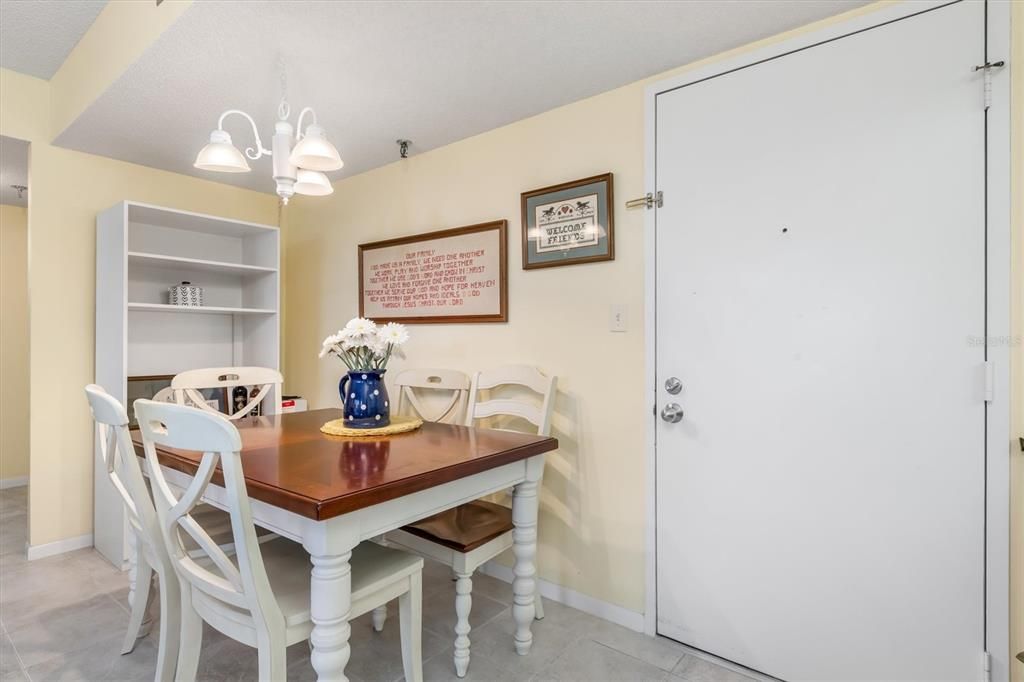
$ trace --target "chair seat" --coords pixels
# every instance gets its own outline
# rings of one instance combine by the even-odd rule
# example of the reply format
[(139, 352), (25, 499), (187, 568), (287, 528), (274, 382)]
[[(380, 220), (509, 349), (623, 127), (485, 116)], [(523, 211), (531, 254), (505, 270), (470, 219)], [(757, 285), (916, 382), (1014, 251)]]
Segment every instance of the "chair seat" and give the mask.
[(403, 527), (403, 531), (434, 542), (460, 553), (466, 553), (481, 546), (502, 535), (513, 530), (512, 512), (509, 508), (483, 500), (475, 500), (440, 513)]
[[(300, 640), (307, 636), (310, 622), (310, 580), (311, 562), (308, 552), (299, 544), (285, 538), (277, 538), (259, 545), (271, 589), (285, 619), (290, 641)], [(350, 561), (351, 571), (351, 600), (353, 605), (386, 585), (396, 582), (422, 570), (423, 560), (419, 557), (397, 549), (384, 547), (371, 542), (363, 542), (353, 550)], [(218, 621), (222, 617), (246, 628), (253, 628), (252, 616), (247, 612), (218, 602), (196, 590), (193, 595), (195, 605), (215, 628), (222, 629), (223, 623)], [(207, 559), (200, 563), (209, 567), (213, 562)], [(231, 561), (237, 564), (237, 556), (231, 555)], [(291, 636), (294, 631), (299, 637)]]
[[(215, 543), (223, 548), (229, 548), (233, 553), (234, 540), (229, 513), (211, 505), (205, 504), (199, 504), (193, 511), (191, 515), (210, 536)], [(271, 531), (255, 525), (256, 535), (261, 543), (266, 542), (277, 536)], [(184, 539), (187, 551), (191, 552), (199, 550), (199, 546), (191, 537), (186, 535)]]

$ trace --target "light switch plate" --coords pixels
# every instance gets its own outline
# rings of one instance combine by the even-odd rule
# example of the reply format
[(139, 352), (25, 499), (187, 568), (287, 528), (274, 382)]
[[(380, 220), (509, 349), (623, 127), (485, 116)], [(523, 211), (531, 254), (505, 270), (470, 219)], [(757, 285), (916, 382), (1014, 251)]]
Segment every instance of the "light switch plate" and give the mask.
[(626, 332), (628, 324), (627, 313), (627, 306), (623, 305), (611, 305), (609, 317), (609, 330), (612, 332)]

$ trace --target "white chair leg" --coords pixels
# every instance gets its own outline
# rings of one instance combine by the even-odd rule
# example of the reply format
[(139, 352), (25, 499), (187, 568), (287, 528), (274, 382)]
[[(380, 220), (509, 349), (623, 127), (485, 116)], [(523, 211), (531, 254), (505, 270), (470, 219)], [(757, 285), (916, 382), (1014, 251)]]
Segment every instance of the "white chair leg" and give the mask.
[(422, 576), (420, 572), (416, 572), (410, 578), (410, 590), (399, 597), (401, 643), (403, 662), (403, 670), (406, 682), (422, 682), (423, 678), (422, 655)]
[(277, 642), (267, 635), (257, 634), (258, 644), (258, 679), (262, 682), (285, 682), (287, 678), (286, 648), (283, 639)]
[(156, 682), (171, 682), (174, 678), (175, 670), (178, 660), (181, 629), (181, 620), (180, 585), (176, 576), (170, 575), (165, 580), (163, 575), (159, 577), (160, 595), (160, 629), (156, 670)]
[(372, 612), (372, 624), (374, 631), (379, 632), (383, 631), (387, 616), (387, 604), (375, 608)]
[(181, 590), (180, 629), (179, 649), (175, 677), (176, 682), (194, 682), (197, 675), (200, 651), (202, 642), (203, 625), (201, 617), (193, 608), (191, 600), (191, 588), (188, 584), (180, 585)]
[(472, 588), (472, 572), (457, 573), (455, 605), (457, 620), (455, 628), (456, 639), (454, 645), (454, 664), (457, 676), (462, 679), (467, 673), (470, 657), (470, 640), (468, 636), (470, 629), (469, 617), (472, 604), (471, 592)]
[(541, 595), (540, 595), (539, 588), (535, 595), (534, 606), (535, 604), (535, 620), (540, 620), (544, 618), (544, 614)]
[(130, 582), (129, 599), (131, 610), (128, 627), (121, 651), (122, 655), (132, 652), (139, 637), (146, 634), (142, 632), (143, 624), (148, 614), (151, 592), (153, 569), (146, 560), (142, 552), (138, 552), (131, 571)]

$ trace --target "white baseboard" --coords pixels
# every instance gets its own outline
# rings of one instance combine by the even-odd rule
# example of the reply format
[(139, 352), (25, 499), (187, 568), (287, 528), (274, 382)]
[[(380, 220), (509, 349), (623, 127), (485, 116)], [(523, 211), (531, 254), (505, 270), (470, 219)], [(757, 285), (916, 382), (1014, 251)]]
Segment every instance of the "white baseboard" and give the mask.
[[(542, 597), (552, 600), (638, 632), (644, 632), (645, 618), (643, 613), (633, 611), (592, 597), (563, 586), (540, 579), (536, 581)], [(479, 568), (480, 572), (511, 584), (514, 576), (512, 569), (494, 561), (489, 561)]]
[(21, 476), (19, 477), (13, 477), (4, 479), (0, 479), (0, 490), (19, 487), (27, 486), (29, 481), (29, 476)]
[(84, 535), (35, 546), (29, 546), (27, 550), (27, 559), (30, 561), (44, 558), (68, 552), (93, 546), (93, 534)]

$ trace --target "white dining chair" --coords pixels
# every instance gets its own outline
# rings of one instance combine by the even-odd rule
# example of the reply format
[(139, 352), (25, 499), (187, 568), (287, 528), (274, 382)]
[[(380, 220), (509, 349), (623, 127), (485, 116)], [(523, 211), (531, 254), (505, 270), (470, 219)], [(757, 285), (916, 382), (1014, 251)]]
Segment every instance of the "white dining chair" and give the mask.
[(456, 370), (438, 369), (408, 369), (396, 374), (394, 384), (398, 392), (396, 404), (396, 414), (406, 414), (410, 412), (427, 422), (464, 423), (466, 406), (471, 383), (467, 375)]
[(267, 396), (274, 389), (275, 399), (279, 400), (283, 377), (277, 370), (263, 367), (221, 367), (187, 370), (172, 377), (171, 388), (177, 404), (182, 405), (190, 403), (202, 410), (216, 414), (221, 414), (208, 404), (200, 391), (204, 389), (219, 388), (227, 390), (230, 402), (230, 389), (239, 386), (258, 386), (259, 390), (255, 395), (248, 397), (245, 405), (237, 410), (231, 404), (226, 415), (228, 419), (235, 420), (250, 414)]
[[(178, 400), (173, 389), (169, 385), (159, 390), (153, 395), (152, 400), (158, 402), (177, 403)], [(188, 396), (184, 396), (184, 404), (192, 407), (196, 407), (196, 405)], [(206, 405), (210, 405), (208, 401)]]
[(168, 558), (154, 507), (128, 429), (129, 419), (124, 407), (101, 387), (93, 384), (84, 388), (95, 421), (100, 455), (109, 480), (122, 499), (133, 536), (134, 553), (130, 575), (129, 601), (131, 608), (128, 626), (121, 653), (126, 654), (132, 652), (140, 635), (148, 612), (152, 589), (153, 572), (157, 575), (160, 598), (160, 631), (155, 679), (159, 682), (172, 680), (178, 653), (179, 621), (179, 583)]
[[(158, 515), (171, 562), (179, 578), (181, 593), (181, 628), (177, 680), (194, 680), (197, 673), (204, 621), (223, 634), (258, 650), (259, 680), (284, 680), (286, 676), (286, 646), (309, 639), (312, 628), (310, 613), (310, 557), (300, 545), (282, 538), (258, 545), (242, 468), (240, 433), (224, 416), (173, 404), (140, 400), (133, 403), (142, 434)], [(403, 664), (406, 680), (422, 681), (421, 630), (422, 559), (399, 550), (363, 542), (351, 553), (351, 620), (398, 596)], [(191, 512), (208, 487), (219, 462), (233, 529), (235, 554), (232, 558), (216, 545)], [(204, 453), (195, 476), (180, 497), (168, 484), (157, 458), (157, 446)], [(189, 538), (205, 551), (201, 559), (186, 552), (185, 539)]]
[[(458, 677), (465, 677), (470, 660), (469, 619), (472, 603), (472, 575), (479, 566), (497, 556), (513, 545), (512, 509), (486, 500), (476, 500), (445, 511), (386, 534), (386, 544), (404, 548), (450, 566), (456, 577), (455, 605), (457, 620), (455, 628), (454, 665)], [(502, 421), (507, 418), (527, 421), (538, 435), (548, 436), (558, 377), (545, 375), (532, 366), (511, 365), (476, 373), (470, 391), (465, 425), (474, 426), (478, 420), (489, 418), (497, 422), (490, 425), (502, 429), (511, 425)], [(386, 610), (377, 608), (373, 615), (374, 629), (381, 630), (386, 618)], [(535, 618), (543, 619), (543, 606), (538, 592), (535, 598)], [(488, 395), (486, 400), (481, 397), (483, 392), (502, 392), (503, 395)], [(539, 397), (530, 401), (521, 393), (532, 393)], [(514, 392), (511, 397), (503, 394), (508, 391)]]
[[(127, 413), (123, 405), (97, 384), (86, 386), (85, 392), (95, 421), (101, 462), (114, 488), (122, 499), (131, 531), (131, 549), (129, 579), (129, 622), (122, 647), (122, 655), (132, 653), (139, 638), (148, 634), (149, 611), (153, 595), (153, 577), (157, 578), (160, 596), (161, 629), (158, 650), (157, 680), (171, 680), (176, 662), (179, 630), (179, 582), (168, 557), (150, 492), (129, 434)], [(225, 512), (203, 503), (193, 512), (209, 530), (214, 541), (227, 552), (234, 551), (230, 517)], [(261, 528), (260, 542), (278, 537)], [(196, 546), (190, 546), (189, 551), (196, 552)]]

